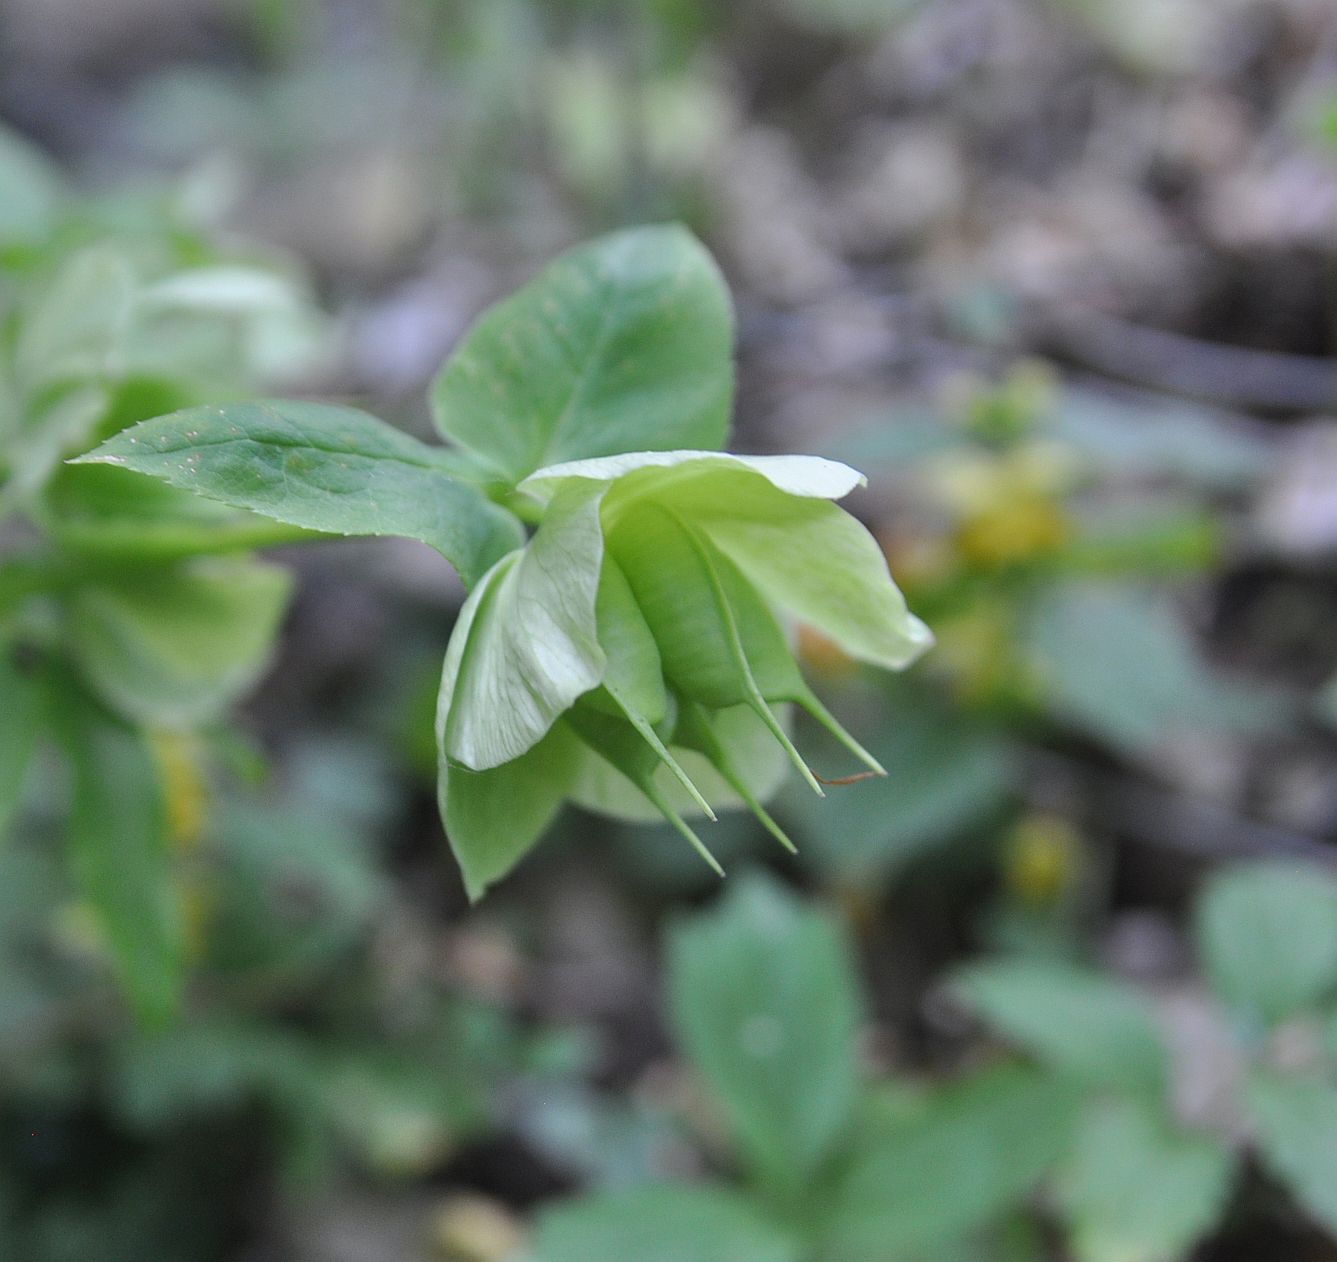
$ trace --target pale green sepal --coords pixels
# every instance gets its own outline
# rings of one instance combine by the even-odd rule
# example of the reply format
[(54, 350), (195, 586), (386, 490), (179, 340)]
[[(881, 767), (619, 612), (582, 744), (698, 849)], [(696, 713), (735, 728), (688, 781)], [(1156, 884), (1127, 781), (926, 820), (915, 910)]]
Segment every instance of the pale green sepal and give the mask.
[(932, 633), (906, 607), (877, 542), (859, 521), (828, 501), (842, 497), (864, 482), (862, 474), (838, 462), (807, 456), (744, 457), (704, 452), (639, 452), (539, 469), (519, 487), (542, 503), (570, 478), (611, 485), (604, 512), (607, 528), (615, 530), (622, 514), (646, 500), (673, 510), (734, 561), (770, 603), (822, 631), (852, 656), (890, 669), (902, 669), (933, 644)]
[(502, 559), (477, 586), (464, 607), (448, 647), (438, 705), (438, 742), (442, 756), (475, 770), (486, 770), (516, 758), (534, 746), (578, 697), (601, 683), (607, 661), (597, 639), (596, 605), (603, 545), (599, 519), (600, 489), (586, 484), (569, 488), (553, 502), (538, 531), (525, 548)]
[(481, 772), (443, 758), (439, 763), (438, 802), (447, 837), (461, 869), (469, 899), (476, 902), (492, 884), (504, 877), (541, 837), (557, 813), (571, 785), (580, 749), (563, 725), (555, 725), (540, 742), (518, 758)]
[[(771, 797), (784, 781), (789, 764), (783, 750), (748, 706), (739, 706), (713, 713), (713, 727), (733, 767), (761, 802)], [(588, 751), (580, 760), (570, 800), (585, 809), (629, 822), (640, 823), (658, 822), (663, 814), (632, 783), (602, 758)], [(671, 739), (670, 749), (681, 766), (717, 811), (745, 808), (747, 804), (714, 765), (701, 753)], [(700, 811), (665, 767), (654, 774), (658, 791), (679, 813), (689, 817)], [(786, 720), (789, 707), (779, 707), (782, 721)]]
[(661, 766), (673, 773), (694, 796), (697, 806), (711, 811), (684, 773), (663, 747), (639, 742), (633, 732), (642, 735), (628, 720), (615, 718), (588, 707), (576, 706), (567, 716), (567, 723), (580, 740), (597, 756), (603, 759), (630, 782), (687, 841), (719, 876), (725, 876), (722, 867), (692, 828), (683, 819), (656, 782), (655, 776)]
[(851, 656), (889, 669), (903, 669), (933, 644), (932, 634), (922, 621), (909, 612), (876, 540), (859, 521), (832, 503), (786, 495), (757, 476), (714, 477), (674, 487), (666, 499), (741, 570), (769, 603), (821, 631)]
[(762, 804), (735, 767), (727, 749), (714, 730), (709, 712), (693, 701), (682, 704), (674, 739), (686, 748), (693, 749), (705, 757), (767, 831), (786, 849), (792, 853), (797, 853), (797, 847)]
[(744, 456), (709, 451), (683, 450), (675, 451), (637, 451), (598, 458), (566, 462), (539, 469), (521, 482), (518, 489), (545, 504), (566, 479), (579, 479), (611, 484), (631, 475), (641, 475), (631, 486), (637, 493), (652, 492), (699, 474), (744, 471), (759, 474), (778, 490), (790, 496), (840, 499), (867, 481), (864, 476), (846, 464), (824, 458), (804, 455)]
[(668, 698), (663, 678), (661, 657), (653, 635), (622, 570), (614, 558), (605, 552), (600, 578), (597, 605), (598, 638), (607, 660), (604, 684), (609, 693), (617, 697), (613, 714), (632, 709), (652, 725), (662, 723), (668, 712)]

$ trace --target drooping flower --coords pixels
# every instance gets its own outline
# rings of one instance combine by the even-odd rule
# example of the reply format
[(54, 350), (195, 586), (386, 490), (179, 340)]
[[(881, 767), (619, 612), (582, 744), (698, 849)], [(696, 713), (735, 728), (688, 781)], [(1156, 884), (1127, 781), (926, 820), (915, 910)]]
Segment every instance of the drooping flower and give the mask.
[(790, 739), (782, 712), (793, 703), (806, 710), (872, 771), (882, 769), (812, 694), (793, 659), (786, 620), (814, 626), (850, 656), (891, 670), (905, 667), (933, 642), (927, 627), (908, 611), (876, 542), (858, 521), (833, 503), (864, 480), (849, 466), (811, 456), (740, 457), (710, 451), (636, 452), (549, 466), (522, 480), (518, 489), (541, 513), (530, 543), (497, 561), (469, 595), (448, 647), (437, 716), (442, 815), (472, 896), (477, 896), (533, 846), (564, 800), (628, 818), (665, 817), (715, 864), (684, 815), (742, 803), (787, 845), (784, 834), (762, 805), (790, 760), (817, 793), (823, 790)]

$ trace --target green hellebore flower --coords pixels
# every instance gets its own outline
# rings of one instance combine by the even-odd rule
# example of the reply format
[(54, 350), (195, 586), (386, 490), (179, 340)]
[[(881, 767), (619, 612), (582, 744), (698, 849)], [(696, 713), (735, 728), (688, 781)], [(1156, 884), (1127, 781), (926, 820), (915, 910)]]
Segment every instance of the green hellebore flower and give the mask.
[(822, 706), (799, 674), (780, 615), (810, 623), (854, 657), (889, 669), (903, 669), (933, 642), (928, 628), (908, 611), (877, 544), (862, 524), (832, 503), (865, 481), (856, 471), (834, 461), (804, 456), (740, 457), (706, 451), (632, 453), (549, 466), (528, 476), (518, 487), (542, 509), (539, 526), (526, 546), (504, 556), (479, 580), (463, 608), (447, 650), (437, 717), (442, 815), (472, 898), (501, 876), (533, 845), (565, 800), (624, 818), (667, 818), (719, 869), (683, 815), (694, 810), (714, 818), (712, 806), (746, 805), (786, 846), (790, 843), (760, 803), (778, 785), (786, 756), (819, 794), (823, 791), (786, 734), (782, 711), (790, 703), (804, 707), (871, 770), (883, 770)]

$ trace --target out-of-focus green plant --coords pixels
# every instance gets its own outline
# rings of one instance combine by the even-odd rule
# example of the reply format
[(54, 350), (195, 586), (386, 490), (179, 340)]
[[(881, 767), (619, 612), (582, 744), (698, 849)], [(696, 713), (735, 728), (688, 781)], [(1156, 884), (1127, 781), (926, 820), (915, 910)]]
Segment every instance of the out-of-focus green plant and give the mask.
[(290, 792), (258, 794), (218, 770), (202, 786), (167, 754), (174, 813), (197, 828), (185, 866), (191, 973), (188, 1018), (158, 1029), (131, 1021), (102, 978), (99, 941), (59, 860), (58, 801), (33, 802), (25, 828), (0, 853), (0, 1142), (0, 1255), (38, 1262), (148, 1254), (165, 1262), (198, 1262), (227, 1256), (229, 1238), (260, 1196), (296, 1199), (351, 1177), (383, 1186), (420, 1178), (447, 1165), (479, 1133), (511, 1122), (508, 1100), (559, 1094), (580, 1064), (557, 1056), (557, 1035), (527, 1031), (494, 1005), (449, 995), (439, 980), (397, 964), (390, 978), (383, 958), (392, 947), (412, 953), (413, 939), (386, 936), (388, 926), (411, 924), (413, 909), (384, 874), (380, 845), (394, 802), (366, 751), (314, 748), (293, 763)]
[(1228, 868), (1212, 880), (1198, 902), (1196, 936), (1203, 970), (1241, 1064), (1235, 1098), (1213, 1100), (1208, 1116), (1181, 1117), (1174, 1094), (1173, 1042), (1152, 998), (1129, 983), (1067, 964), (1016, 957), (973, 963), (953, 975), (950, 990), (1030, 1060), (975, 1069), (946, 1086), (922, 1087), (898, 1078), (877, 1080), (860, 1066), (858, 1034), (862, 1019), (851, 953), (835, 923), (767, 880), (752, 876), (716, 908), (681, 925), (671, 941), (669, 986), (674, 1029), (728, 1136), (716, 1157), (739, 1171), (739, 1181), (656, 1184), (560, 1204), (541, 1216), (531, 1256), (537, 1262), (606, 1256), (782, 1259), (792, 1262), (908, 1262), (931, 1258), (1037, 1259), (1046, 1256), (1036, 1214), (1044, 1204), (1058, 1215), (1073, 1256), (1084, 1262), (1159, 1262), (1180, 1257), (1219, 1222), (1248, 1155), (1255, 1153), (1317, 1225), (1337, 1233), (1330, 1137), (1337, 1113), (1337, 1047), (1331, 1035), (1337, 990), (1337, 886), (1325, 872), (1291, 863)]
[(71, 199), (42, 157), (6, 133), (0, 199), (12, 212), (0, 229), (0, 295), (4, 332), (0, 353), (0, 671), (6, 702), (0, 746), (0, 821), (20, 811), (26, 765), (48, 740), (61, 746), (69, 778), (68, 855), (100, 937), (141, 1013), (161, 1020), (178, 1000), (188, 946), (173, 851), (184, 845), (165, 809), (164, 777), (155, 763), (154, 740), (214, 722), (263, 669), (290, 590), (287, 574), (251, 555), (251, 549), (282, 537), (272, 523), (162, 487), (149, 487), (115, 469), (73, 469), (61, 461), (150, 414), (248, 390), (313, 361), (322, 323), (299, 276), (272, 262), (220, 248), (160, 202), (147, 201), (135, 217)]
[(729, 1136), (719, 1157), (740, 1169), (741, 1181), (661, 1184), (607, 1193), (552, 1208), (541, 1217), (531, 1255), (536, 1262), (608, 1257), (723, 1259), (741, 1257), (789, 1262), (852, 1262), (959, 1257), (1021, 1259), (1041, 1256), (1016, 1211), (1070, 1141), (1079, 1096), (1072, 1086), (1040, 1070), (1005, 1064), (969, 1073), (944, 1088), (875, 1079), (860, 1063), (859, 1032), (863, 1019), (852, 954), (833, 918), (808, 907), (770, 880), (751, 875), (715, 909), (680, 924), (671, 941), (669, 985), (675, 1033)]
[(1083, 1262), (1135, 1261), (1182, 1257), (1219, 1219), (1245, 1153), (1254, 1153), (1316, 1223), (1337, 1234), (1337, 1204), (1330, 1137), (1337, 1120), (1337, 1049), (1331, 1038), (1333, 1004), (1337, 1001), (1337, 884), (1327, 872), (1297, 863), (1270, 862), (1229, 867), (1212, 879), (1196, 904), (1195, 935), (1199, 959), (1216, 1004), (1222, 1040), (1237, 1060), (1229, 1091), (1190, 1118), (1176, 1101), (1173, 1044), (1150, 998), (1130, 985), (1090, 971), (1041, 960), (1005, 958), (967, 967), (951, 983), (958, 997), (1053, 1074), (1082, 1085), (1085, 1101), (1074, 1145), (1053, 1176), (1057, 1202), (1069, 1223), (1074, 1254)]
[(1184, 598), (1229, 554), (1230, 534), (1225, 506), (1249, 488), (1266, 465), (1266, 447), (1194, 410), (1166, 403), (1150, 414), (1076, 390), (1061, 391), (1043, 367), (1024, 363), (996, 386), (964, 381), (948, 392), (942, 414), (899, 414), (861, 427), (831, 446), (828, 453), (877, 471), (888, 504), (878, 532), (911, 605), (934, 627), (938, 647), (911, 679), (887, 681), (882, 705), (869, 702), (868, 680), (831, 645), (809, 638), (804, 656), (889, 774), (888, 779), (833, 804), (834, 828), (798, 799), (783, 799), (776, 812), (820, 870), (846, 885), (893, 874), (907, 862), (956, 838), (987, 831), (1002, 834), (1024, 786), (1018, 747), (1076, 735), (1135, 765), (1152, 766), (1178, 733), (1245, 736), (1265, 730), (1285, 713), (1275, 695), (1228, 677), (1207, 663), (1185, 616)]

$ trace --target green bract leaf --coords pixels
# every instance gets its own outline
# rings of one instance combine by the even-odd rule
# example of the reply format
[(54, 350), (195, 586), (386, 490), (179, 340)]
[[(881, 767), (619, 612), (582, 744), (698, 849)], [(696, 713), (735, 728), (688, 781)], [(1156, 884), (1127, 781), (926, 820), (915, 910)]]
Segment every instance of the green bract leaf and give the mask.
[(1213, 1225), (1229, 1193), (1232, 1155), (1210, 1139), (1176, 1133), (1159, 1113), (1144, 1101), (1108, 1100), (1091, 1106), (1078, 1129), (1075, 1151), (1059, 1176), (1059, 1198), (1071, 1224), (1071, 1243), (1078, 1262), (1173, 1262), (1186, 1256), (1195, 1241)]
[(267, 664), (274, 636), (288, 600), (292, 580), (284, 569), (255, 560), (206, 558), (184, 566), (150, 570), (80, 587), (70, 599), (72, 646), (77, 660), (102, 697), (123, 715), (149, 723), (184, 725), (214, 717), (255, 682)]
[(1215, 877), (1197, 905), (1196, 935), (1203, 962), (1215, 990), (1224, 1001), (1248, 1017), (1270, 1023), (1317, 1004), (1337, 987), (1337, 881), (1319, 869), (1295, 863), (1276, 862), (1237, 866)]
[(1256, 1140), (1265, 1163), (1287, 1186), (1301, 1205), (1331, 1233), (1337, 1233), (1337, 1127), (1337, 1088), (1326, 1082), (1286, 1078), (1279, 1075), (1258, 1073), (1249, 1084), (1248, 1099), (1256, 1131)]
[(726, 436), (733, 389), (732, 316), (727, 290), (710, 255), (681, 227), (652, 227), (623, 231), (573, 250), (553, 263), (534, 281), (487, 312), (448, 361), (433, 389), (434, 414), (441, 433), (474, 453), (512, 484), (546, 464), (643, 448), (719, 447)]
[(1167, 1054), (1149, 1006), (1136, 991), (1112, 979), (1056, 963), (1027, 960), (1002, 960), (969, 966), (957, 974), (952, 988), (994, 1025), (1041, 1060), (1094, 1085), (1158, 1091), (1165, 1086)]
[(530, 1256), (533, 1262), (731, 1262), (798, 1262), (804, 1255), (799, 1243), (762, 1217), (742, 1198), (721, 1188), (665, 1185), (604, 1194), (571, 1204), (560, 1205), (543, 1212)]
[(184, 969), (182, 924), (171, 874), (162, 803), (154, 764), (142, 735), (105, 712), (73, 685), (59, 689), (58, 728), (73, 774), (73, 803), (69, 832), (74, 875), (103, 933), (116, 969), (136, 1009), (147, 1020), (159, 1022), (169, 1017), (178, 1002)]
[(157, 476), (170, 484), (301, 527), (327, 533), (400, 536), (421, 540), (443, 553), (470, 586), (495, 562), (522, 541), (519, 525), (509, 514), (451, 475), (449, 454), (426, 445), (357, 409), (308, 402), (269, 401), (195, 408), (140, 423), (108, 440), (77, 462), (109, 464)]
[(460, 615), (447, 652), (438, 707), (438, 740), (442, 755), (478, 771), (498, 766), (530, 750), (579, 696), (602, 682), (606, 659), (597, 637), (596, 606), (603, 546), (598, 517), (599, 489), (588, 486), (572, 488), (553, 503), (538, 531), (524, 549), (504, 557), (475, 588)]
[(834, 1194), (827, 1244), (820, 1255), (822, 1262), (860, 1262), (922, 1251), (931, 1258), (934, 1250), (986, 1225), (1033, 1188), (1070, 1142), (1080, 1096), (1076, 1085), (1033, 1070), (1009, 1066), (987, 1071), (925, 1099), (919, 1107), (878, 1125), (857, 1154)]
[(858, 1081), (855, 1040), (861, 1010), (850, 952), (833, 922), (805, 907), (772, 881), (753, 876), (731, 892), (717, 910), (681, 925), (672, 937), (670, 990), (674, 1022), (685, 1052), (726, 1109), (748, 1161), (771, 1185), (796, 1191), (815, 1173), (850, 1120)]

